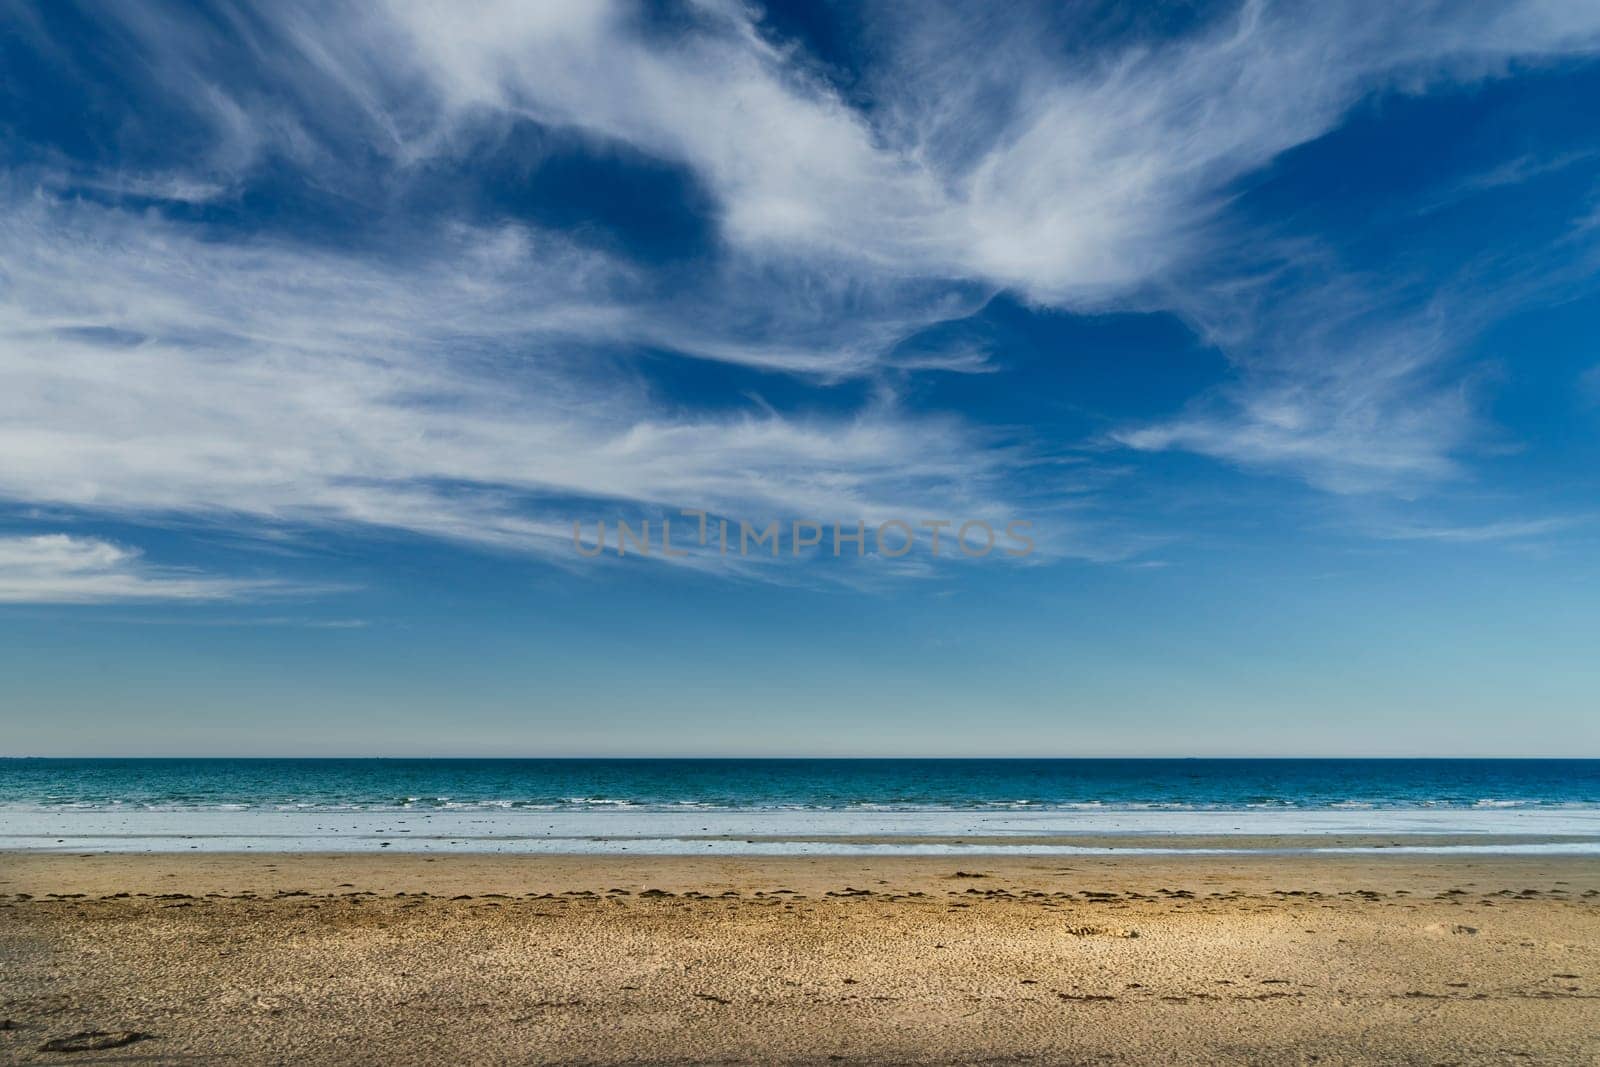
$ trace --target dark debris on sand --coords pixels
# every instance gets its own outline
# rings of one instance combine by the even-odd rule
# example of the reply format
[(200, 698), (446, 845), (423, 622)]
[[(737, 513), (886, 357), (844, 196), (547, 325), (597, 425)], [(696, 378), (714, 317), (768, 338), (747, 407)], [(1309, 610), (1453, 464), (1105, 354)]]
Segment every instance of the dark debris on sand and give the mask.
[(38, 1051), (45, 1052), (67, 1052), (96, 1051), (123, 1047), (155, 1036), (147, 1033), (136, 1031), (108, 1031), (92, 1030), (50, 1039), (40, 1045)]

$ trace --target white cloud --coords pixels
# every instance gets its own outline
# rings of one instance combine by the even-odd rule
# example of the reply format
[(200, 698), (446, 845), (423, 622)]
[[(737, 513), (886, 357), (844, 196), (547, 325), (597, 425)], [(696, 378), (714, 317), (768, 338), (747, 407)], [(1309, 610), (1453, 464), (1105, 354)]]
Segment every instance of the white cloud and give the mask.
[(1041, 303), (1081, 308), (1128, 296), (1210, 248), (1219, 236), (1202, 233), (1235, 180), (1334, 127), (1349, 108), (1373, 91), (1503, 74), (1509, 60), (1593, 51), (1600, 42), (1600, 11), (1587, 4), (1491, 3), (1391, 10), (1250, 2), (1194, 34), (1166, 44), (1113, 43), (1092, 57), (1061, 55), (1065, 43), (1039, 29), (1036, 12), (1019, 5), (1014, 20), (992, 10), (970, 23), (934, 6), (916, 5), (881, 38), (873, 84), (880, 98), (870, 119), (759, 33), (756, 9), (734, 4), (702, 4), (702, 26), (671, 39), (641, 32), (626, 5), (604, 2), (556, 12), (508, 2), (486, 3), (471, 16), (415, 0), (394, 0), (379, 36), (388, 41), (399, 26), (418, 76), (434, 85), (442, 105), (436, 124), (407, 147), (414, 152), (447, 152), (454, 129), (487, 111), (513, 113), (613, 139), (692, 167), (720, 198), (726, 236), (739, 247), (780, 258), (823, 257), (896, 274), (971, 278), (1018, 290)]
[(285, 590), (281, 583), (220, 578), (146, 564), (138, 551), (96, 538), (57, 534), (22, 536), (0, 536), (0, 603), (79, 604), (130, 601), (216, 601)]
[[(1235, 181), (1330, 128), (1369, 91), (1502, 73), (1508, 60), (1593, 49), (1600, 12), (1585, 4), (1491, 3), (1400, 12), (1254, 3), (1187, 38), (1158, 46), (1124, 42), (1070, 61), (996, 15), (993, 47), (969, 48), (970, 28), (917, 7), (880, 60), (872, 112), (855, 107), (760, 30), (746, 6), (705, 3), (685, 33), (647, 33), (621, 4), (451, 6), (400, 1), (332, 13), (284, 4), (229, 19), (250, 76), (231, 83), (201, 24), (144, 4), (105, 9), (143, 47), (152, 77), (211, 126), (214, 143), (182, 174), (101, 179), (110, 191), (200, 201), (225, 195), (269, 154), (322, 188), (345, 189), (351, 157), (384, 159), (397, 185), (422, 164), (459, 155), (486, 123), (522, 116), (682, 164), (713, 194), (722, 248), (703, 288), (663, 296), (644, 269), (523, 227), (442, 227), (442, 248), (395, 257), (253, 239), (224, 244), (144, 212), (31, 198), (13, 184), (0, 225), (0, 494), (12, 500), (112, 513), (204, 515), (217, 521), (360, 524), (522, 550), (566, 552), (574, 500), (706, 507), (740, 515), (1002, 514), (1018, 457), (960, 420), (917, 417), (886, 399), (846, 416), (712, 415), (666, 405), (600, 350), (649, 345), (824, 380), (877, 373), (909, 334), (970, 313), (1002, 286), (1053, 308), (1171, 307), (1211, 335), (1223, 319), (1243, 320), (1231, 281), (1200, 270), (1229, 248), (1217, 215)], [(1415, 322), (1305, 341), (1279, 319), (1272, 360), (1259, 340), (1232, 353), (1244, 368), (1238, 389), (1172, 422), (1122, 434), (1134, 448), (1184, 448), (1298, 474), (1337, 490), (1446, 477), (1471, 430), (1471, 404), (1438, 373), (1449, 338)], [(984, 366), (958, 353), (950, 368)]]
[(1422, 91), (1438, 83), (1503, 75), (1511, 62), (1589, 53), (1600, 47), (1600, 12), (1591, 5), (1498, 0), (1472, 5), (1436, 3), (1391, 10), (1249, 1), (1174, 41), (1111, 40), (1080, 53), (1025, 5), (971, 16), (933, 5), (888, 6), (865, 77), (875, 98), (871, 113), (850, 105), (786, 44), (765, 39), (755, 5), (702, 2), (669, 33), (646, 31), (636, 7), (613, 0), (562, 6), (487, 0), (464, 10), (416, 0), (392, 0), (335, 14), (283, 4), (256, 13), (277, 36), (240, 32), (262, 79), (312, 117), (292, 117), (257, 84), (221, 87), (194, 24), (145, 7), (112, 10), (154, 57), (153, 70), (172, 92), (212, 119), (229, 166), (249, 167), (266, 144), (314, 169), (338, 168), (326, 137), (358, 138), (403, 166), (450, 155), (471, 144), (486, 119), (511, 116), (581, 132), (690, 167), (719, 201), (722, 235), (742, 253), (782, 263), (846, 265), (861, 278), (960, 278), (1013, 289), (1053, 306), (1085, 307), (1126, 298), (1213, 249), (1222, 237), (1208, 228), (1236, 180), (1334, 127), (1351, 107), (1376, 90)]
[(1430, 541), (1460, 544), (1473, 544), (1529, 540), (1541, 538), (1579, 526), (1583, 520), (1571, 517), (1549, 517), (1539, 519), (1509, 520), (1463, 525), (1432, 525), (1402, 524), (1385, 527), (1376, 535), (1394, 540)]
[[(1325, 294), (1313, 293), (1296, 323), (1282, 313), (1263, 323), (1238, 304), (1252, 283), (1215, 266), (1218, 259), (1249, 263), (1249, 253), (1219, 220), (1236, 181), (1335, 127), (1353, 105), (1376, 90), (1423, 91), (1440, 83), (1505, 75), (1510, 63), (1594, 52), (1600, 44), (1600, 10), (1590, 5), (1508, 2), (1385, 10), (1250, 2), (1189, 36), (1153, 46), (1136, 40), (1070, 55), (1025, 6), (972, 19), (928, 4), (892, 10), (868, 76), (876, 107), (869, 117), (759, 34), (752, 8), (709, 4), (700, 31), (668, 40), (644, 35), (617, 4), (559, 15), (497, 3), (464, 20), (426, 3), (396, 2), (387, 9), (411, 42), (418, 74), (436, 87), (445, 107), (422, 151), (447, 151), (451, 131), (483, 111), (516, 113), (623, 142), (692, 167), (722, 202), (724, 236), (743, 255), (847, 280), (857, 290), (911, 277), (957, 279), (1011, 289), (1040, 304), (1077, 310), (1122, 306), (1175, 309), (1208, 335), (1222, 317), (1274, 335), (1224, 348), (1242, 367), (1241, 381), (1213, 408), (1123, 438), (1139, 448), (1184, 448), (1248, 465), (1289, 471), (1332, 491), (1409, 490), (1460, 471), (1458, 452), (1479, 429), (1466, 388), (1448, 380), (1448, 364), (1467, 331), (1443, 333), (1405, 309), (1341, 338), (1329, 338), (1318, 324)], [(916, 312), (860, 322), (845, 366), (866, 367), (919, 320)], [(847, 304), (834, 291), (802, 319), (822, 323)], [(725, 357), (727, 345), (700, 335), (682, 347)], [(766, 345), (768, 360), (784, 360), (782, 341)], [(928, 293), (892, 293), (910, 307)], [(776, 336), (804, 336), (792, 321)]]
[(1509, 447), (1483, 413), (1482, 396), (1500, 370), (1495, 353), (1466, 358), (1490, 324), (1516, 312), (1593, 293), (1600, 247), (1565, 234), (1552, 243), (1492, 249), (1445, 276), (1420, 274), (1397, 264), (1374, 276), (1347, 271), (1328, 248), (1315, 241), (1260, 239), (1259, 269), (1169, 293), (1175, 309), (1234, 364), (1231, 380), (1194, 398), (1178, 415), (1116, 430), (1111, 439), (1136, 450), (1190, 450), (1249, 469), (1292, 475), (1328, 492), (1415, 496), (1439, 483), (1470, 477), (1470, 456)]
[(1251, 329), (1230, 348), (1240, 368), (1238, 379), (1197, 399), (1187, 411), (1171, 419), (1115, 432), (1115, 441), (1143, 451), (1188, 450), (1247, 467), (1290, 474), (1331, 492), (1411, 491), (1462, 473), (1454, 454), (1469, 441), (1476, 422), (1469, 386), (1448, 370), (1470, 315), (1462, 312), (1459, 321), (1434, 306), (1408, 315), (1373, 314), (1363, 293), (1312, 291), (1284, 297), (1281, 306), (1254, 314)]
[(89, 206), (34, 202), (0, 220), (0, 268), (10, 282), (0, 298), (5, 390), (0, 393), (0, 493), (14, 500), (115, 513), (184, 513), (225, 521), (360, 524), (517, 549), (570, 553), (570, 520), (599, 501), (713, 509), (743, 517), (800, 514), (832, 519), (934, 511), (981, 517), (999, 512), (998, 471), (1015, 457), (954, 420), (907, 415), (885, 402), (843, 417), (787, 418), (773, 412), (715, 416), (660, 411), (643, 385), (611, 366), (598, 373), (586, 359), (593, 341), (627, 330), (608, 294), (619, 273), (601, 259), (521, 231), (462, 232), (454, 246), (424, 262), (382, 266), (336, 254), (256, 242), (232, 244), (196, 241), (178, 227)]

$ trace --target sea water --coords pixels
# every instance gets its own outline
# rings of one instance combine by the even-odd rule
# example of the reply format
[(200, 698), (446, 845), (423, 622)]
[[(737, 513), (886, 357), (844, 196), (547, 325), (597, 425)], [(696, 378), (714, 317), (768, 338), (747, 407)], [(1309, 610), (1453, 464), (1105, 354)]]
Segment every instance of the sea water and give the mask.
[(1264, 848), (1263, 838), (1289, 838), (1293, 850), (1416, 849), (1432, 851), (1571, 852), (1600, 855), (1600, 760), (1267, 760), (1043, 759), (1039, 760), (753, 759), (704, 760), (544, 759), (0, 759), (0, 849), (224, 850), (401, 850), (686, 853), (950, 852), (1016, 850), (1042, 853), (1229, 850), (1231, 837)]

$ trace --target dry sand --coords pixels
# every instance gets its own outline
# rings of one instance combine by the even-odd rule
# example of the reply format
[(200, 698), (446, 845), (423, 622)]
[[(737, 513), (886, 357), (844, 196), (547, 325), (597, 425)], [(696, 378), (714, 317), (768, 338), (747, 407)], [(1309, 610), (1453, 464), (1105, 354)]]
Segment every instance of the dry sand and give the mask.
[[(376, 855), (75, 855), (0, 854), (0, 1036), (0, 1057), (15, 1062), (216, 1063), (1349, 1063), (1600, 1063), (1600, 864), (1593, 859), (1373, 857), (847, 858), (722, 859)], [(150, 1035), (103, 1051), (40, 1051), (44, 1044), (84, 1031)]]

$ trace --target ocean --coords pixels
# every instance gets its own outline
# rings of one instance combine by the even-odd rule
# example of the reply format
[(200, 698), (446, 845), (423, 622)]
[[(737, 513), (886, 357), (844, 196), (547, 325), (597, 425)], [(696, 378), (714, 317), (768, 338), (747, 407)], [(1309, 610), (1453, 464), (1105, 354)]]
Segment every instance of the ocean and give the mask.
[(0, 849), (30, 848), (163, 851), (176, 849), (521, 851), (694, 853), (1223, 851), (1272, 847), (1298, 851), (1389, 849), (1600, 853), (1600, 760), (832, 759), (29, 759), (0, 759)]

